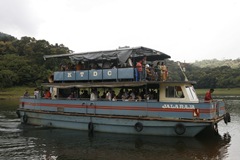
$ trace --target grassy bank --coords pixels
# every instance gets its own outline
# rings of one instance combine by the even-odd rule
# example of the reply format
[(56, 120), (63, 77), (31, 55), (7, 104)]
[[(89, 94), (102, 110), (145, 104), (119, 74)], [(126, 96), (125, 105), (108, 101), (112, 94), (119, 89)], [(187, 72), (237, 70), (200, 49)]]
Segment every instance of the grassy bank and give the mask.
[(12, 88), (1, 89), (0, 92), (0, 99), (17, 99), (24, 94), (27, 89), (29, 93), (29, 94), (33, 96), (33, 92), (35, 88), (31, 87), (14, 87)]
[[(213, 94), (216, 95), (240, 95), (240, 88), (216, 88)], [(204, 95), (209, 89), (196, 89), (197, 94), (200, 95)]]

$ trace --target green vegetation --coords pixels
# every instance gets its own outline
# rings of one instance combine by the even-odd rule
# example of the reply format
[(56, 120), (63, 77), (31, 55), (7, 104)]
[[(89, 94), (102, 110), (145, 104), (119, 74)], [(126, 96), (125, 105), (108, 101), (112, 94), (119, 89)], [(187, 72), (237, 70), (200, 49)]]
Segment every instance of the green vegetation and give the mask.
[(21, 95), (22, 97), (23, 95), (27, 89), (29, 93), (29, 94), (33, 96), (33, 92), (35, 88), (31, 87), (14, 87), (10, 88), (5, 88), (0, 91), (0, 100), (3, 99), (19, 99)]
[(0, 88), (6, 88), (18, 86), (31, 86), (35, 87), (40, 85), (42, 82), (46, 81), (48, 77), (52, 71), (57, 70), (61, 62), (61, 59), (52, 59), (44, 62), (43, 55), (50, 55), (70, 53), (71, 52), (68, 48), (61, 44), (61, 45), (56, 44), (52, 45), (48, 42), (44, 40), (36, 40), (35, 38), (27, 37), (23, 37), (19, 40), (11, 36), (5, 35), (7, 34), (0, 33)]
[(196, 61), (192, 64), (195, 66), (202, 68), (215, 68), (219, 67), (226, 66), (233, 68), (239, 68), (240, 66), (240, 58), (239, 58), (235, 60), (230, 59), (220, 60), (214, 59), (208, 60)]
[[(218, 88), (214, 89), (214, 91), (213, 95), (240, 95), (240, 88)], [(205, 93), (210, 89), (196, 89), (197, 94), (200, 95), (205, 95)]]
[[(67, 64), (71, 60), (64, 58), (58, 58), (48, 59), (44, 62), (43, 55), (48, 55), (65, 54), (73, 52), (62, 44), (58, 45), (59, 44), (51, 45), (48, 41), (44, 40), (37, 40), (31, 37), (23, 37), (19, 40), (10, 35), (5, 34), (0, 32), (0, 89), (23, 86), (35, 87), (40, 86), (41, 83), (46, 82), (51, 73), (55, 71), (59, 70), (61, 64)], [(182, 67), (186, 69), (186, 74), (189, 80), (198, 82), (196, 83), (195, 88), (240, 88), (240, 59), (235, 60), (227, 60), (223, 61), (213, 60), (208, 61), (204, 60), (202, 64), (200, 60), (192, 64), (182, 64)], [(170, 60), (166, 60), (167, 65), (169, 73), (169, 79), (176, 81), (184, 80), (184, 77), (177, 63)]]

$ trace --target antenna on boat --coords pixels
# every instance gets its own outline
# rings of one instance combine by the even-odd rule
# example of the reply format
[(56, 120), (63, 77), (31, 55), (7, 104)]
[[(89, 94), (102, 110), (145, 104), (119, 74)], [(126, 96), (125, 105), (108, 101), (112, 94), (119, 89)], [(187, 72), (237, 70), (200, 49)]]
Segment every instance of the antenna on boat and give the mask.
[(182, 67), (180, 62), (178, 60), (178, 65), (184, 76), (185, 77), (185, 81), (188, 81), (188, 79), (185, 73), (186, 70), (185, 67)]

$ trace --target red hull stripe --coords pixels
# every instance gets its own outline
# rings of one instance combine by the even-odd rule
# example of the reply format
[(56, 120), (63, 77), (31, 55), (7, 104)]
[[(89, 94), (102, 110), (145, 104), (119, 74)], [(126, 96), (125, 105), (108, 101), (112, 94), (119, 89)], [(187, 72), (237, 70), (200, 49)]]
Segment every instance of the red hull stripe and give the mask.
[[(157, 111), (168, 112), (194, 112), (195, 109), (189, 109), (171, 108), (158, 108), (142, 107), (124, 106), (99, 106), (89, 105), (65, 104), (58, 104), (40, 103), (36, 103), (24, 102), (25, 106), (31, 106), (48, 107), (61, 107), (68, 108), (85, 109), (85, 108), (89, 109), (114, 110), (121, 110), (138, 111), (149, 111), (153, 112)], [(202, 113), (212, 113), (216, 112), (216, 109), (199, 109), (199, 112)], [(223, 107), (221, 107), (220, 110), (225, 110), (225, 108)]]

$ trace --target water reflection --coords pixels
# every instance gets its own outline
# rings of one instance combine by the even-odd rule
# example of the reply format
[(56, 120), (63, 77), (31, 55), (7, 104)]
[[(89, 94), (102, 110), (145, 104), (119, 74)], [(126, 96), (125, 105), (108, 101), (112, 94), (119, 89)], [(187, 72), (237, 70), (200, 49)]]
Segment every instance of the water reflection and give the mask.
[(140, 136), (130, 135), (123, 135), (103, 133), (96, 133), (92, 136), (88, 136), (88, 133), (83, 131), (78, 131), (59, 129), (42, 128), (29, 126), (23, 126), (18, 127), (23, 131), (6, 135), (1, 135), (1, 141), (2, 143), (0, 147), (5, 152), (4, 157), (12, 157), (38, 159), (60, 159), (64, 160), (73, 159), (131, 159), (202, 159), (211, 159), (224, 158), (226, 155), (230, 140), (231, 140), (230, 136), (218, 136), (214, 138), (208, 139), (185, 138), (171, 137)]

